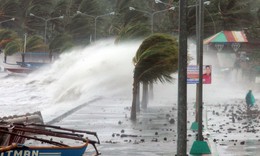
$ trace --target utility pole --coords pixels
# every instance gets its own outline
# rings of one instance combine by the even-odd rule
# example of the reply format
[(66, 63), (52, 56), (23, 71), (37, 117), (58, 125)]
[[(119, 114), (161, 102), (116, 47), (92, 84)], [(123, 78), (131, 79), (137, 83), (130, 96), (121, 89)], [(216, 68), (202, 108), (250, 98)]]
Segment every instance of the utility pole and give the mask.
[(177, 156), (186, 156), (187, 154), (187, 0), (181, 0), (179, 4), (179, 46), (178, 67), (178, 126), (177, 131), (178, 129), (177, 148)]
[(197, 53), (198, 58), (196, 59), (198, 59), (197, 63), (199, 63), (199, 84), (197, 85), (198, 89), (197, 88), (198, 94), (197, 99), (198, 105), (197, 115), (198, 127), (198, 136), (196, 140), (193, 144), (191, 149), (190, 154), (195, 155), (207, 154), (211, 154), (211, 152), (207, 143), (208, 142), (203, 141), (203, 137), (202, 133), (203, 129), (202, 121), (203, 115), (203, 42), (204, 22), (204, 4), (203, 0), (198, 0), (199, 2), (199, 10), (197, 15), (199, 15), (197, 20), (199, 21), (198, 27), (197, 40), (197, 45), (198, 51), (197, 49), (198, 55)]
[(203, 141), (202, 131), (203, 127), (202, 126), (203, 108), (203, 43), (204, 19), (204, 5), (203, 0), (200, 0), (199, 3), (199, 14), (198, 12), (199, 18), (199, 39), (198, 43), (199, 42), (198, 46), (199, 50), (199, 78), (198, 101), (198, 139), (199, 141)]
[[(199, 24), (199, 20), (200, 22), (199, 15), (199, 0), (197, 0), (196, 3), (195, 8), (196, 6), (196, 64), (198, 68), (200, 61), (199, 63), (200, 55), (199, 57), (200, 50), (199, 45), (200, 47), (200, 36), (199, 29), (200, 31)], [(195, 112), (195, 120), (192, 124), (191, 126), (191, 130), (198, 131), (198, 117), (199, 101), (198, 103), (199, 97), (199, 83), (197, 83), (196, 86), (196, 96), (195, 109), (196, 107)]]
[[(197, 63), (196, 65), (198, 66), (200, 62), (199, 61), (199, 56), (200, 48), (199, 50), (200, 42), (199, 26), (199, 0), (197, 0), (196, 3), (196, 63)], [(199, 94), (199, 85), (197, 82), (196, 87), (196, 105), (195, 120), (198, 124), (198, 112), (199, 102), (198, 103), (199, 96), (198, 98)]]

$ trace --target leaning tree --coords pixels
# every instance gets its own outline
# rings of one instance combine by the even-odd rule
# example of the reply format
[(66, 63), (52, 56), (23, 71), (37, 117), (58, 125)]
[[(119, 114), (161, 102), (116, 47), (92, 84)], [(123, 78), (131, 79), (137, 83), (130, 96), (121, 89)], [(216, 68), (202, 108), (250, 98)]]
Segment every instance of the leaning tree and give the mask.
[[(178, 44), (177, 40), (173, 37), (169, 35), (165, 34), (153, 34), (144, 40), (137, 51), (135, 56), (133, 59), (134, 64), (135, 64), (133, 80), (133, 94), (131, 114), (131, 119), (136, 121), (136, 110), (139, 106), (138, 91), (139, 87), (139, 83), (148, 83), (146, 84), (153, 83), (159, 81), (163, 83), (166, 82), (171, 82), (174, 78), (170, 75), (177, 71), (178, 66)], [(143, 93), (144, 96), (148, 94)]]

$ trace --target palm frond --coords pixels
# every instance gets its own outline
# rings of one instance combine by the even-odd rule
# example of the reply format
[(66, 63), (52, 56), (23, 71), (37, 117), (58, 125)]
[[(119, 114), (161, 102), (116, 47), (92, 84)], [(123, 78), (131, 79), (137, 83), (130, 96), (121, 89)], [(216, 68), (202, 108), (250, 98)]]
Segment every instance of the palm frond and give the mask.
[(27, 50), (28, 51), (44, 51), (46, 48), (46, 46), (42, 37), (37, 35), (36, 35), (29, 37), (26, 44)]
[(71, 35), (67, 34), (62, 34), (58, 35), (54, 38), (49, 47), (51, 49), (49, 50), (60, 49), (60, 51), (63, 51), (67, 49), (72, 47), (73, 46), (72, 37)]
[(137, 39), (142, 39), (146, 37), (150, 34), (150, 29), (148, 29), (146, 25), (141, 23), (137, 23), (137, 24), (125, 26), (119, 33), (119, 34), (115, 41), (117, 43)]
[(7, 44), (4, 51), (5, 55), (9, 55), (9, 56), (17, 52), (22, 52), (23, 42), (21, 39), (18, 38), (13, 40)]
[(136, 79), (137, 79), (141, 82), (149, 82), (151, 83), (156, 81), (165, 82), (171, 82), (173, 79), (171, 75), (173, 73), (177, 71), (178, 57), (178, 44), (176, 39), (171, 36), (162, 34), (155, 34), (150, 36), (145, 40), (143, 42), (140, 46), (133, 60), (135, 64), (134, 74)]
[(0, 29), (0, 46), (1, 48), (5, 48), (6, 44), (7, 44), (14, 39), (18, 37), (17, 33), (11, 30), (7, 29)]

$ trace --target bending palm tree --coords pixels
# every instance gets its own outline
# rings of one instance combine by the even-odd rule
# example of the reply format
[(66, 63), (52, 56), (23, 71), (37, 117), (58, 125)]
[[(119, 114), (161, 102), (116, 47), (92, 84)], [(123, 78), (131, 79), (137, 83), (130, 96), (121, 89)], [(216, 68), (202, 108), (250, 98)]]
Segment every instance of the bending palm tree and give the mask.
[(175, 38), (171, 36), (164, 34), (154, 34), (149, 37), (143, 41), (136, 54), (133, 60), (135, 64), (134, 73), (133, 92), (133, 96), (131, 114), (131, 119), (136, 121), (136, 109), (139, 104), (137, 102), (137, 98), (138, 86), (140, 82), (147, 83), (152, 83), (157, 81), (164, 82), (170, 82), (174, 79), (171, 76), (171, 74), (177, 71), (178, 57), (178, 44)]

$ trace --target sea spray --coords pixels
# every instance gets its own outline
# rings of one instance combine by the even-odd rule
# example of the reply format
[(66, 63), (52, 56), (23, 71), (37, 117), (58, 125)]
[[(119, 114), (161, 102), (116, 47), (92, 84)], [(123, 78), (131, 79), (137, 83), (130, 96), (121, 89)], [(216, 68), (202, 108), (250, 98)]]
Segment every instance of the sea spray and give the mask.
[(70, 100), (78, 100), (83, 98), (85, 101), (87, 97), (96, 96), (116, 96), (120, 95), (127, 96), (131, 96), (132, 76), (134, 67), (132, 60), (141, 42), (134, 42), (114, 45), (113, 40), (105, 40), (81, 49), (77, 48), (69, 52), (62, 54), (58, 60), (54, 62), (50, 68), (44, 71), (38, 72), (35, 78), (41, 82), (37, 83), (50, 83), (46, 85), (48, 94), (50, 94), (55, 102), (60, 102)]
[[(76, 48), (61, 54), (59, 58), (52, 64), (25, 77), (10, 76), (1, 78), (0, 92), (1, 96), (0, 100), (2, 111), (1, 116), (25, 113), (29, 110), (32, 111), (41, 111), (47, 108), (51, 108), (56, 105), (60, 107), (65, 105), (72, 104), (74, 105), (81, 104), (96, 96), (103, 96), (124, 98), (125, 97), (131, 99), (132, 95), (132, 80), (134, 67), (132, 60), (137, 50), (141, 44), (141, 41), (118, 44), (114, 44), (114, 39), (98, 41), (94, 44), (81, 48)], [(219, 100), (238, 98), (244, 98), (248, 88), (244, 88), (237, 84), (230, 83), (225, 79), (217, 66), (212, 64), (213, 69), (212, 80), (212, 84), (208, 85), (204, 85), (204, 92), (203, 97), (205, 102), (218, 103)], [(155, 99), (166, 98), (173, 100), (172, 104), (177, 102), (177, 80), (172, 83), (167, 83), (163, 84), (159, 83), (154, 85)], [(195, 85), (188, 85), (188, 102), (193, 102), (195, 99)], [(190, 43), (188, 51), (192, 57), (196, 57), (196, 47), (194, 43)], [(215, 58), (204, 52), (204, 63), (211, 64)], [(178, 78), (176, 74), (172, 75), (177, 79)], [(196, 63), (194, 58), (191, 63)], [(255, 94), (256, 100), (259, 95)]]

